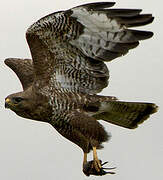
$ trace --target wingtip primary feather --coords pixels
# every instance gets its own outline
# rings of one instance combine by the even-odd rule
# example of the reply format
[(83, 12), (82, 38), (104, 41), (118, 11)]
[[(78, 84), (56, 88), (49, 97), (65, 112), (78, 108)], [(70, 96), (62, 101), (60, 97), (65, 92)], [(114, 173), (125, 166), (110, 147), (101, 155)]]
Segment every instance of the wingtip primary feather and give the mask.
[(4, 61), (4, 62), (8, 67), (9, 65), (12, 61), (13, 60), (15, 59), (13, 58), (6, 58)]
[(114, 6), (116, 2), (93, 2), (95, 3), (90, 3), (84, 4), (74, 7), (75, 8), (83, 7), (87, 9), (88, 10), (95, 10), (104, 9)]
[(111, 17), (132, 17), (138, 15), (142, 12), (142, 9), (125, 9), (127, 8), (119, 9), (115, 8), (113, 9), (109, 9), (109, 11), (107, 11), (107, 15)]
[(6, 58), (4, 61), (5, 65), (6, 65), (12, 69), (13, 67), (13, 66), (18, 59), (19, 61), (19, 58)]
[(122, 16), (118, 17), (118, 19), (119, 23), (120, 23), (126, 26), (127, 27), (132, 27), (143, 26), (149, 24), (153, 22), (154, 18), (152, 15), (153, 14), (139, 14), (141, 15), (137, 15), (132, 17), (124, 17)]
[(139, 41), (151, 38), (154, 34), (153, 32), (149, 31), (143, 31), (139, 30), (127, 29), (126, 31), (130, 32), (132, 34), (133, 40), (137, 41), (138, 39)]

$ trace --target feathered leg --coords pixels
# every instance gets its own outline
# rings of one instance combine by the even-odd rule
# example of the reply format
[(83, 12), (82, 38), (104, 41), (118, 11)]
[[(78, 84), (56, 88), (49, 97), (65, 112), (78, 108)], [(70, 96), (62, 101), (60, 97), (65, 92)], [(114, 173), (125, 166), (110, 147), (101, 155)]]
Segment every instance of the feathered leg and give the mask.
[[(51, 123), (55, 128), (58, 132), (71, 141), (78, 145), (82, 149), (84, 153), (83, 164), (83, 171), (87, 176), (92, 175), (104, 175), (111, 172), (105, 172), (103, 167), (102, 169), (102, 166), (107, 163), (101, 164), (103, 162), (98, 159), (96, 149), (99, 149), (103, 147), (101, 143), (108, 141), (110, 137), (107, 133), (104, 128), (96, 119), (85, 114), (81, 113), (78, 111), (71, 111), (73, 112), (69, 112), (69, 114), (65, 113), (66, 114), (62, 113), (59, 118), (51, 122)], [(87, 154), (91, 151), (89, 150), (93, 150), (93, 160), (91, 161), (87, 161)], [(61, 122), (62, 119), (62, 124)]]

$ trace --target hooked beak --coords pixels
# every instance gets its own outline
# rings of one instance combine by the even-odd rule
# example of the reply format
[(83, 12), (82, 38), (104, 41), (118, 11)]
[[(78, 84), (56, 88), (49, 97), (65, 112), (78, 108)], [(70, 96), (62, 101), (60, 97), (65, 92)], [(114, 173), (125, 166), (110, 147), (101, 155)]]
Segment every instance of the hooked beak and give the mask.
[(11, 101), (9, 98), (6, 98), (5, 101), (5, 108), (9, 108), (10, 107)]

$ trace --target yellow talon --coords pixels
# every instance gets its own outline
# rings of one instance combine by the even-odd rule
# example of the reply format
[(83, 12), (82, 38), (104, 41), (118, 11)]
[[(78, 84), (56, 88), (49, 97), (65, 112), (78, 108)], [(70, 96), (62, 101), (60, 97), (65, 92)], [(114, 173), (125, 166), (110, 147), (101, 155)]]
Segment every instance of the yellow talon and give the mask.
[(96, 148), (97, 147), (93, 147), (93, 157), (94, 161), (95, 169), (99, 172), (102, 167), (97, 155)]

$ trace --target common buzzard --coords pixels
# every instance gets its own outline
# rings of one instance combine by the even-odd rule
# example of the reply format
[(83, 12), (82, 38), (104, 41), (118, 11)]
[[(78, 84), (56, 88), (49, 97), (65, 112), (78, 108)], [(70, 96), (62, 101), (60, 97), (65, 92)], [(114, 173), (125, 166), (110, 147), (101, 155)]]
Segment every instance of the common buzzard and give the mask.
[[(107, 62), (124, 55), (130, 50), (138, 46), (140, 40), (144, 40), (152, 37), (153, 33), (148, 31), (133, 30), (129, 28), (145, 25), (151, 23), (154, 19), (151, 14), (140, 14), (142, 9), (109, 9), (116, 3), (112, 2), (98, 2), (96, 3), (84, 4), (65, 11), (61, 11), (53, 13), (42, 18), (29, 27), (26, 33), (26, 38), (32, 55), (32, 59), (7, 58), (4, 63), (9, 66), (17, 75), (20, 80), (23, 87), (23, 91), (9, 95), (5, 100), (5, 107), (10, 109), (20, 116), (26, 118), (50, 123), (59, 133), (80, 147), (84, 151), (83, 167), (83, 171), (87, 176), (92, 175), (104, 175), (108, 173), (112, 174), (115, 172), (105, 171), (104, 164), (97, 156), (96, 149), (102, 149), (102, 143), (108, 141), (110, 137), (98, 120), (103, 120), (110, 123), (127, 128), (133, 129), (149, 117), (149, 115), (157, 111), (157, 107), (154, 103), (134, 102), (127, 102), (119, 101), (116, 97), (96, 95), (104, 88), (108, 86), (109, 73), (108, 69), (104, 62)], [(87, 154), (93, 149), (93, 161), (87, 161)]]

